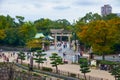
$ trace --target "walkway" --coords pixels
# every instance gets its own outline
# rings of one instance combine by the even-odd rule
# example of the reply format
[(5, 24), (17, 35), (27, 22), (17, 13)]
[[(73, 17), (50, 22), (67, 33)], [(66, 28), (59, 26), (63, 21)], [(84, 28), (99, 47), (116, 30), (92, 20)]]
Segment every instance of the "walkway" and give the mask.
[[(80, 66), (75, 64), (71, 64), (71, 60), (73, 55), (74, 57), (75, 53), (73, 53), (72, 49), (70, 52), (69, 48), (63, 49), (62, 47), (63, 50), (60, 52), (58, 53), (58, 48), (59, 49), (58, 47), (55, 51), (54, 47), (50, 47), (52, 48), (50, 50), (45, 52), (47, 55), (46, 54), (47, 61), (45, 61), (45, 62), (42, 66), (50, 67), (53, 68), (50, 63), (49, 57), (51, 54), (51, 53), (55, 52), (59, 54), (57, 55), (59, 55), (63, 57), (63, 52), (65, 51), (67, 55), (66, 59), (70, 60), (69, 61), (69, 64), (60, 65), (59, 64), (58, 69), (69, 72), (78, 74), (79, 72), (81, 74), (80, 70)], [(88, 75), (101, 78), (105, 78), (107, 80), (114, 80), (114, 77), (112, 76), (111, 75), (109, 72), (101, 70), (95, 69), (91, 69), (91, 72), (86, 75)], [(17, 56), (17, 54), (14, 55), (16, 56), (9, 57), (12, 55), (9, 55), (13, 52), (2, 52), (6, 54), (4, 55), (7, 55), (9, 58), (10, 63), (11, 62), (15, 60)], [(27, 60), (25, 60), (22, 62), (29, 63), (29, 60), (25, 59)], [(5, 61), (2, 59), (0, 59), (0, 61)], [(34, 62), (35, 66), (36, 65), (38, 64)], [(15, 53), (17, 53), (16, 51)], [(68, 53), (69, 52), (71, 53)]]

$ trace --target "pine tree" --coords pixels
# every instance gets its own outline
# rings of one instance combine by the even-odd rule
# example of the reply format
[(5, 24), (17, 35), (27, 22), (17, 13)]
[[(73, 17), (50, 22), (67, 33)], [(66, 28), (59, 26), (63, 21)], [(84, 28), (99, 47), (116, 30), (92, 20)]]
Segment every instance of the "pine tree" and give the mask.
[(51, 63), (53, 67), (56, 67), (56, 73), (58, 73), (58, 65), (63, 64), (62, 59), (60, 56), (59, 57), (57, 53), (52, 53), (52, 56), (49, 57), (52, 62)]
[(18, 54), (18, 59), (21, 59), (21, 63), (22, 65), (22, 61), (25, 60), (25, 56), (26, 57), (24, 52), (21, 52), (21, 50)]
[(86, 77), (86, 73), (90, 72), (90, 70), (88, 62), (86, 58), (80, 58), (79, 62), (80, 64), (80, 70), (82, 74), (83, 72), (85, 80), (87, 80)]
[(42, 50), (37, 50), (37, 54), (35, 54), (36, 58), (34, 58), (35, 62), (38, 63), (38, 68), (40, 68), (40, 64), (44, 63), (45, 60), (46, 62), (46, 58), (43, 57), (47, 54), (42, 53)]
[(113, 76), (114, 74), (115, 80), (120, 80), (120, 65), (113, 65), (113, 67), (111, 71), (110, 72)]

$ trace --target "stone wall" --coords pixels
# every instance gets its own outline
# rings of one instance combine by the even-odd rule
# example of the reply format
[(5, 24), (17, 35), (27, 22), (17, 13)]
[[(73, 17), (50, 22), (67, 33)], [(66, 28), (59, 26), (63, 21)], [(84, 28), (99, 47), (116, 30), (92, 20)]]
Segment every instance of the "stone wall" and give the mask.
[(34, 76), (32, 73), (28, 72), (24, 72), (15, 70), (12, 64), (9, 64), (4, 63), (0, 64), (0, 80), (43, 80), (41, 76)]

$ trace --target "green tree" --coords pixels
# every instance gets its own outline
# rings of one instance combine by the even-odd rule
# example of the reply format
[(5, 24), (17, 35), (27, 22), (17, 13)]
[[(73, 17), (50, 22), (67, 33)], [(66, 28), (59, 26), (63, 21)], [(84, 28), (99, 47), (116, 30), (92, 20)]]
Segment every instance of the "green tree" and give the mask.
[(111, 52), (112, 50), (111, 48), (114, 43), (117, 39), (115, 36), (116, 34), (116, 29), (108, 25), (111, 23), (101, 20), (97, 20), (99, 21), (95, 21), (88, 23), (90, 24), (87, 24), (83, 27), (81, 27), (81, 31), (79, 32), (77, 32), (78, 37), (84, 42), (89, 45), (92, 46), (93, 52), (95, 53), (103, 56), (103, 61), (105, 58), (105, 56), (106, 54)]
[(12, 28), (15, 27), (15, 23), (14, 18), (12, 18), (8, 15), (6, 16), (0, 15), (0, 29)]
[(113, 67), (110, 72), (113, 76), (114, 74), (115, 80), (120, 80), (120, 65), (113, 65)]
[(33, 39), (29, 40), (26, 44), (26, 46), (30, 49), (32, 50), (30, 51), (35, 51), (39, 49), (41, 50), (42, 48), (42, 40), (36, 39)]
[(49, 57), (52, 62), (51, 63), (53, 67), (56, 67), (56, 73), (58, 73), (58, 65), (63, 64), (62, 59), (60, 56), (59, 57), (57, 53), (51, 53), (53, 54)]
[(19, 45), (25, 45), (26, 42), (34, 37), (36, 33), (36, 29), (31, 22), (27, 22), (23, 24), (18, 30), (18, 37), (17, 35), (18, 39)]
[(17, 46), (18, 44), (17, 38), (18, 34), (17, 36), (18, 29), (16, 28), (9, 28), (5, 30), (6, 36), (3, 42), (5, 42), (3, 43), (11, 46)]
[(110, 20), (114, 18), (118, 18), (117, 14), (114, 14), (112, 13), (105, 16), (102, 16), (102, 19), (105, 20)]
[(80, 58), (79, 62), (80, 64), (80, 70), (82, 74), (83, 72), (85, 80), (87, 80), (86, 76), (87, 75), (85, 74), (90, 72), (89, 63), (88, 65), (88, 60), (85, 58)]
[(18, 59), (22, 60), (21, 61), (21, 63), (22, 65), (22, 61), (25, 60), (25, 56), (26, 57), (24, 52), (21, 52), (21, 50), (18, 54)]
[(17, 19), (19, 23), (17, 23), (17, 26), (21, 26), (24, 22), (24, 19), (26, 19), (22, 16), (16, 16), (16, 20)]
[(34, 21), (34, 25), (37, 29), (37, 32), (41, 32), (47, 35), (50, 34), (50, 29), (59, 29), (63, 28), (69, 30), (67, 29), (71, 29), (71, 24), (69, 23), (70, 22), (65, 19), (61, 19), (53, 21), (49, 19), (47, 19), (41, 18), (41, 19)]
[(1, 29), (0, 32), (0, 40), (3, 40), (6, 36), (4, 29)]
[(45, 60), (46, 62), (46, 58), (43, 57), (47, 54), (42, 53), (42, 50), (37, 50), (37, 54), (35, 54), (36, 57), (34, 59), (37, 64), (38, 62), (38, 68), (40, 68), (40, 64), (44, 63)]
[(89, 23), (89, 22), (97, 20), (101, 20), (102, 18), (99, 14), (95, 13), (94, 14), (91, 12), (88, 13), (78, 21), (82, 22)]

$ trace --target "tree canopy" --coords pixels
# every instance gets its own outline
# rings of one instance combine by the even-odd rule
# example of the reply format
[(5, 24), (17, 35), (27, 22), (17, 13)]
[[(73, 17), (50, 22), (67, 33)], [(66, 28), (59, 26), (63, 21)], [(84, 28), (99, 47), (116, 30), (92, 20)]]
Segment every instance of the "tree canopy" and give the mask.
[(119, 35), (118, 37), (119, 31), (119, 26), (118, 24), (119, 20), (118, 18), (116, 22), (115, 20), (117, 19), (110, 19), (112, 20), (103, 21), (105, 20), (100, 20), (92, 21), (88, 23), (85, 25), (79, 26), (80, 29), (77, 33), (78, 37), (85, 43), (91, 46), (92, 46), (93, 52), (96, 53), (104, 55), (104, 54), (109, 53), (113, 50), (111, 48), (113, 45), (114, 44), (120, 39)]

